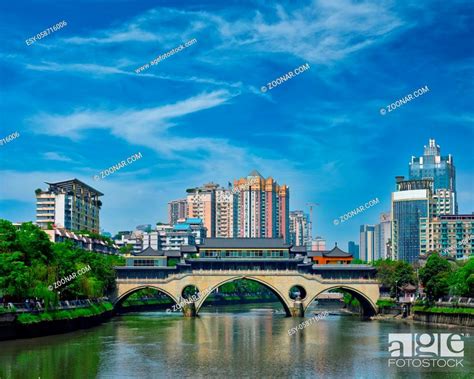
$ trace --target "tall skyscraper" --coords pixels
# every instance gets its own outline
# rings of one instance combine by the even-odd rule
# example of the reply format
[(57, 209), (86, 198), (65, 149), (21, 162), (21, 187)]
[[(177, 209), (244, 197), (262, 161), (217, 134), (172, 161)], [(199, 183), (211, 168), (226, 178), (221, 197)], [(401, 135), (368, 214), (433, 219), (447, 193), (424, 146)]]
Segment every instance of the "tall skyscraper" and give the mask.
[(294, 246), (305, 246), (309, 248), (311, 244), (310, 235), (310, 227), (309, 216), (302, 211), (299, 210), (295, 211), (291, 211), (289, 215), (289, 225), (290, 235), (290, 243)]
[(456, 180), (455, 167), (453, 161), (453, 157), (450, 155), (442, 157), (440, 153), (440, 147), (434, 139), (429, 139), (429, 146), (424, 146), (424, 154), (420, 157), (412, 157), (409, 166), (409, 180), (433, 179), (433, 198), (436, 203), (436, 212), (438, 215), (447, 214), (457, 214), (458, 210), (456, 190)]
[(187, 199), (180, 199), (178, 200), (170, 201), (168, 204), (168, 223), (171, 225), (175, 225), (180, 219), (184, 219), (189, 216), (188, 215), (188, 204)]
[(352, 255), (354, 259), (360, 259), (359, 250), (359, 245), (358, 245), (353, 241), (349, 241), (348, 244), (348, 252)]
[(375, 248), (374, 255), (374, 260), (382, 259), (386, 259), (390, 257), (390, 245), (389, 243), (391, 239), (391, 221), (390, 212), (380, 214), (380, 223), (375, 225), (374, 232), (374, 244)]
[(237, 213), (236, 210), (236, 203), (234, 200), (235, 195), (232, 190), (228, 189), (221, 188), (217, 188), (215, 192), (215, 203), (216, 201), (215, 210), (215, 228), (216, 238), (230, 238), (234, 237), (236, 221), (235, 218)]
[(270, 177), (266, 179), (259, 173), (254, 170), (246, 177), (234, 181), (234, 188), (236, 196), (237, 208), (236, 206), (238, 223), (235, 228), (237, 237), (258, 238), (276, 238), (280, 237), (284, 238), (285, 242), (289, 242), (289, 188), (285, 185), (279, 185)]
[(375, 226), (371, 225), (360, 225), (360, 259), (366, 262), (371, 262), (376, 260), (375, 253), (375, 241), (374, 237), (375, 231)]
[(211, 238), (216, 237), (216, 190), (220, 187), (216, 184), (212, 183), (208, 183), (201, 187), (193, 188), (187, 190), (188, 194), (187, 196), (188, 218), (198, 218), (202, 220), (205, 228), (207, 229), (207, 233), (206, 237)]
[(49, 185), (48, 191), (36, 190), (36, 222), (39, 227), (46, 229), (50, 223), (60, 228), (65, 228), (72, 231), (79, 231), (84, 230), (96, 233), (100, 233), (99, 218), (99, 213), (102, 203), (98, 198), (104, 194), (77, 179), (54, 183), (45, 183)]
[(392, 193), (391, 205), (392, 223), (392, 251), (395, 259), (402, 260), (411, 263), (418, 261), (420, 253), (420, 219), (424, 217), (431, 218), (435, 209), (435, 205), (432, 195), (433, 179), (413, 180), (404, 180), (404, 176), (398, 176), (396, 180), (397, 191)]

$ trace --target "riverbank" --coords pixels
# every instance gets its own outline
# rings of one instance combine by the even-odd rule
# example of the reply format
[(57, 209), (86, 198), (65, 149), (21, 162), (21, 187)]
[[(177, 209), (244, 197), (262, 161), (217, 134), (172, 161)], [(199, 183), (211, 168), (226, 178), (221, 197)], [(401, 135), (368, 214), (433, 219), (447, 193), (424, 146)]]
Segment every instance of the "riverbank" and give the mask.
[(457, 308), (435, 307), (431, 307), (413, 306), (413, 320), (429, 324), (456, 325), (470, 327), (474, 327), (474, 308)]
[(474, 326), (474, 308), (453, 308), (431, 307), (413, 306), (412, 313), (410, 316), (404, 318), (401, 313), (396, 314), (396, 311), (392, 312), (379, 313), (371, 318), (372, 320), (385, 321), (393, 321), (411, 323), (420, 323), (428, 325), (445, 326), (455, 327), (456, 326), (468, 327), (473, 328)]
[(17, 313), (5, 313), (0, 315), (0, 340), (30, 338), (65, 333), (96, 326), (109, 319), (114, 315), (113, 305), (108, 302), (104, 302), (86, 307), (68, 310), (56, 310), (44, 312), (15, 314)]

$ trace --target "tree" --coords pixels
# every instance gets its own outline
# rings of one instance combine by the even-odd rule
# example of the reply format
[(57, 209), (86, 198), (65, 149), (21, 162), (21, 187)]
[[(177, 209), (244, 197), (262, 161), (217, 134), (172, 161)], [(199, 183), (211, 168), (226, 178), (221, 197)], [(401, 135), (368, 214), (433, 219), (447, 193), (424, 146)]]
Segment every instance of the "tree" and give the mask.
[(471, 257), (468, 261), (463, 263), (456, 271), (452, 273), (449, 279), (449, 285), (451, 293), (454, 295), (466, 297), (474, 297), (474, 257)]
[(402, 261), (393, 261), (389, 259), (384, 260), (379, 260), (373, 263), (377, 270), (377, 277), (382, 284), (383, 287), (388, 288), (392, 297), (395, 297), (398, 291), (398, 288), (408, 284), (416, 285), (416, 276), (413, 267), (409, 263)]
[(429, 300), (433, 301), (449, 293), (449, 285), (448, 281), (451, 271), (451, 266), (449, 262), (436, 253), (430, 255), (425, 266), (419, 271), (419, 275), (421, 282), (425, 288), (425, 292)]

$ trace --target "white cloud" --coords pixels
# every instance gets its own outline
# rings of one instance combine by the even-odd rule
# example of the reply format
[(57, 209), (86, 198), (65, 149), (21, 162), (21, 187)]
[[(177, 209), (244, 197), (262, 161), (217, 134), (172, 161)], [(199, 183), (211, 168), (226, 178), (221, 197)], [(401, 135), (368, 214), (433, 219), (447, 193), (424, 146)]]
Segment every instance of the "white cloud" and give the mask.
[[(134, 109), (123, 109), (111, 111), (80, 110), (67, 115), (39, 114), (33, 117), (31, 121), (36, 125), (34, 129), (36, 133), (69, 138), (75, 140), (82, 139), (84, 131), (91, 129), (100, 129), (107, 130), (116, 137), (123, 139), (130, 143), (149, 147), (156, 151), (167, 154), (175, 150), (195, 150), (201, 147), (198, 143), (204, 143), (205, 139), (197, 138), (185, 142), (182, 138), (166, 135), (167, 130), (171, 128), (177, 123), (173, 120), (193, 113), (225, 104), (235, 95), (227, 91), (222, 90), (201, 94), (176, 103), (138, 110)], [(168, 139), (166, 143), (162, 143), (165, 135)]]
[(43, 157), (48, 160), (60, 161), (67, 162), (72, 162), (72, 159), (69, 157), (63, 154), (55, 152), (47, 152), (43, 154)]

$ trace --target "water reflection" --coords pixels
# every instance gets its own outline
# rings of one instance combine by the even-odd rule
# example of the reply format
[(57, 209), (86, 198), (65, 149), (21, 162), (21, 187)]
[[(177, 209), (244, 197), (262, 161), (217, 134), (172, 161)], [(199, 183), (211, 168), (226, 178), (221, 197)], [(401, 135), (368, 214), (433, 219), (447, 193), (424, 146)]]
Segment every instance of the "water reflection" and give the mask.
[[(367, 378), (395, 376), (396, 372), (387, 370), (388, 353), (387, 348), (388, 333), (432, 331), (430, 332), (458, 332), (460, 329), (430, 328), (419, 325), (377, 321), (367, 322), (360, 321), (358, 317), (330, 315), (289, 337), (288, 330), (298, 325), (304, 319), (288, 318), (274, 311), (282, 306), (278, 304), (223, 306), (202, 309), (198, 319), (186, 319), (178, 314), (169, 315), (163, 312), (152, 312), (124, 315), (93, 329), (62, 335), (0, 343), (0, 378), (84, 378), (229, 377), (363, 377)], [(472, 353), (473, 343), (471, 338), (466, 345), (465, 374), (473, 369), (468, 353)], [(415, 371), (410, 371), (409, 377), (422, 377)], [(429, 377), (446, 377), (445, 373)]]

